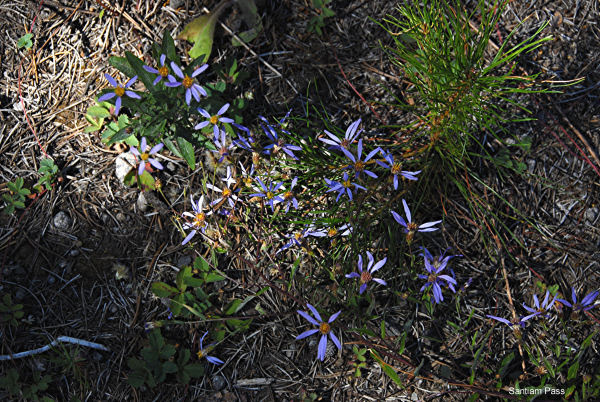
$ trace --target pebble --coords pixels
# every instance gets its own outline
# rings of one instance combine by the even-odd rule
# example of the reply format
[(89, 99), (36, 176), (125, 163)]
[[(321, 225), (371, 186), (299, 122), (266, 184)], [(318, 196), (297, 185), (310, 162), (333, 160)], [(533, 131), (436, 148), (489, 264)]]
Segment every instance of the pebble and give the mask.
[(217, 391), (219, 391), (225, 388), (226, 384), (226, 381), (224, 377), (220, 375), (215, 375), (214, 377), (213, 375), (212, 381), (213, 389)]
[(527, 162), (528, 170), (531, 173), (533, 173), (536, 165), (536, 163), (535, 159), (527, 159), (526, 164)]
[(180, 267), (188, 266), (191, 264), (192, 260), (191, 256), (187, 255), (184, 255), (179, 258), (177, 262), (177, 266)]
[(126, 175), (130, 172), (130, 170), (136, 166), (136, 157), (131, 153), (127, 152), (121, 154), (116, 158), (115, 163), (115, 173), (120, 183), (124, 183), (124, 179)]
[(26, 292), (22, 289), (19, 288), (15, 293), (15, 299), (19, 301), (23, 300), (26, 296)]
[(590, 223), (594, 223), (598, 215), (599, 211), (600, 210), (596, 207), (592, 207), (587, 209), (584, 215), (587, 222), (588, 221)]
[(56, 282), (56, 278), (52, 275), (49, 275), (47, 279), (47, 283), (50, 284), (54, 284)]
[(71, 225), (72, 221), (70, 217), (66, 212), (62, 211), (60, 211), (54, 216), (53, 221), (54, 227), (60, 230), (67, 230)]
[(140, 193), (136, 202), (136, 205), (139, 211), (144, 212), (148, 209), (148, 202), (147, 200), (144, 192), (140, 192)]
[(113, 314), (117, 312), (118, 311), (118, 307), (117, 306), (113, 304), (114, 305), (111, 305), (109, 309), (112, 314), (113, 312)]

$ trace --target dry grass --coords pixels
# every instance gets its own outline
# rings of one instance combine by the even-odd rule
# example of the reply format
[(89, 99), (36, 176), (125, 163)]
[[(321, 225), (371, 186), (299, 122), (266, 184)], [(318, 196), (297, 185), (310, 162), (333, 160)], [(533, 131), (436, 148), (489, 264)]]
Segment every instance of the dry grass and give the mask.
[[(386, 361), (399, 370), (407, 389), (399, 389), (372, 361), (358, 380), (348, 365), (352, 353), (346, 348), (323, 364), (314, 361), (315, 344), (293, 341), (302, 323), (296, 312), (295, 293), (280, 289), (262, 268), (273, 263), (248, 241), (233, 242), (229, 257), (219, 267), (229, 278), (222, 290), (223, 304), (231, 297), (242, 298), (267, 285), (274, 287), (260, 298), (267, 315), (256, 318), (248, 331), (227, 339), (219, 348), (219, 356), (227, 363), (188, 387), (165, 384), (152, 393), (132, 389), (127, 383), (127, 358), (137, 354), (146, 340), (143, 323), (165, 318), (168, 306), (151, 296), (150, 283), (173, 278), (173, 269), (196, 255), (180, 245), (181, 236), (172, 223), (173, 213), (160, 199), (145, 214), (135, 206), (139, 191), (120, 185), (113, 172), (117, 150), (103, 146), (97, 133), (83, 133), (85, 110), (105, 84), (101, 74), (109, 70), (108, 57), (130, 51), (143, 59), (164, 28), (174, 33), (211, 3), (184, 1), (179, 9), (150, 0), (127, 1), (122, 14), (116, 5), (99, 18), (102, 1), (46, 2), (39, 10), (28, 0), (0, 0), (0, 24), (6, 40), (0, 43), (0, 183), (23, 177), (28, 185), (34, 184), (41, 157), (48, 153), (60, 168), (63, 181), (13, 216), (0, 216), (0, 287), (25, 305), (27, 324), (1, 327), (1, 355), (35, 348), (62, 334), (100, 343), (112, 350), (109, 354), (81, 348), (70, 352), (81, 359), (77, 371), (65, 372), (50, 391), (54, 397), (65, 400), (73, 396), (88, 400), (145, 400), (152, 394), (154, 400), (296, 400), (302, 392), (315, 392), (325, 400), (357, 400), (462, 399), (475, 388), (494, 396), (492, 383), (481, 380), (471, 387), (462, 382), (470, 375), (460, 364), (473, 359), (463, 339), (442, 323), (400, 306), (386, 305), (377, 307), (388, 316), (388, 340), (376, 346), (382, 351), (390, 351), (404, 324), (412, 319), (403, 362), (388, 356)], [(553, 135), (568, 143), (559, 127), (574, 132), (565, 122), (551, 118), (558, 107), (596, 150), (599, 145), (598, 67), (600, 58), (597, 3), (553, 1), (570, 15), (559, 15), (539, 4), (510, 6), (499, 34), (504, 36), (521, 19), (523, 36), (531, 33), (544, 18), (553, 18), (551, 29), (557, 38), (548, 51), (525, 61), (524, 70), (542, 66), (548, 75), (564, 80), (586, 75), (591, 79), (561, 96), (554, 106), (535, 104), (540, 121), (513, 127), (517, 132), (533, 137), (533, 150), (526, 161), (530, 169), (528, 179), (502, 179), (482, 165), (481, 171), (488, 184), (539, 224), (542, 234), (522, 222), (510, 223), (527, 247), (510, 249), (517, 261), (504, 260), (514, 304), (531, 300), (531, 284), (539, 277), (545, 283), (559, 283), (562, 290), (585, 278), (589, 286), (598, 282), (600, 237), (598, 205), (599, 181), (583, 160), (570, 154)], [(398, 68), (392, 65), (376, 45), (383, 32), (366, 17), (380, 17), (394, 10), (388, 1), (345, 1), (336, 11), (338, 16), (322, 39), (305, 30), (310, 14), (305, 1), (264, 1), (264, 32), (248, 49), (230, 47), (230, 36), (220, 29), (216, 38), (215, 62), (234, 55), (252, 75), (242, 90), (253, 90), (256, 101), (249, 112), (262, 115), (280, 114), (292, 106), (300, 112), (306, 104), (325, 105), (333, 121), (340, 125), (360, 115), (367, 126), (405, 122), (408, 117), (395, 108), (384, 105), (391, 100), (379, 83), (393, 84), (401, 97), (407, 87)], [(467, 205), (458, 197), (446, 201), (446, 226), (439, 246), (453, 245), (464, 257), (453, 269), (475, 280), (464, 296), (463, 314), (473, 308), (478, 325), (483, 326), (485, 316), (508, 308), (501, 265), (481, 250), (479, 240), (486, 227), (471, 221)], [(182, 190), (197, 187), (200, 177), (191, 175), (181, 160), (173, 159), (164, 183), (171, 207), (178, 212), (189, 208)], [(203, 330), (196, 324), (169, 330), (166, 337), (193, 348)], [(42, 355), (11, 363), (24, 372), (56, 367)], [(33, 21), (34, 45), (32, 51), (16, 50), (16, 43)], [(498, 354), (513, 342), (507, 330), (493, 335)], [(378, 119), (348, 85), (350, 81), (367, 100), (377, 100)], [(355, 333), (341, 339), (347, 345), (374, 346)], [(66, 226), (57, 228), (53, 220), (61, 210), (71, 218)], [(124, 264), (128, 275), (120, 280), (115, 277), (115, 264)], [(436, 350), (422, 335), (443, 340), (443, 347)], [(236, 28), (234, 13), (223, 21), (226, 26)], [(440, 367), (449, 367), (453, 377), (446, 377)], [(422, 363), (420, 377), (410, 375)], [(503, 208), (490, 194), (489, 203)], [(186, 44), (178, 42), (182, 55)]]

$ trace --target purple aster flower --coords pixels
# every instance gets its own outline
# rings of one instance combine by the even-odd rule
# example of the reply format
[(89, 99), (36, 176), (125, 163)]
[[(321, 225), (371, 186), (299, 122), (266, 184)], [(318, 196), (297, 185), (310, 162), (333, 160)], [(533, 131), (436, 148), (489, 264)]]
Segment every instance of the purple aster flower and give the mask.
[(241, 178), (242, 183), (247, 187), (251, 187), (254, 180), (253, 176), (255, 172), (254, 169), (254, 165), (252, 165), (250, 171), (248, 172), (242, 164), (241, 162), (238, 162), (240, 166), (241, 170), (241, 174), (239, 175)]
[(427, 281), (420, 290), (422, 292), (430, 286), (433, 288), (434, 300), (438, 305), (443, 299), (441, 286), (448, 286), (455, 293), (454, 285), (457, 284), (456, 280), (450, 276), (445, 274), (440, 274), (446, 267), (449, 260), (452, 256), (449, 256), (442, 259), (442, 255), (437, 261), (432, 258), (430, 253), (424, 248), (426, 252), (424, 255), (425, 270), (427, 271), (427, 275), (421, 274), (418, 275), (420, 279), (426, 279)]
[[(211, 363), (216, 365), (223, 364), (225, 363), (221, 360), (215, 357), (209, 356), (206, 354), (207, 352), (203, 347), (203, 341), (207, 334), (208, 334), (208, 330), (202, 337), (200, 340), (200, 349), (197, 353), (198, 358), (200, 359), (204, 357)], [(209, 346), (207, 348), (211, 346), (209, 344)]]
[(556, 300), (572, 308), (574, 312), (585, 311), (592, 309), (596, 306), (593, 302), (600, 292), (594, 291), (585, 296), (582, 301), (578, 303), (577, 300), (576, 293), (574, 287), (572, 287), (572, 303), (569, 302), (563, 299), (557, 298)]
[(204, 212), (204, 195), (202, 195), (197, 203), (195, 203), (192, 196), (190, 195), (191, 202), (193, 213), (188, 212), (184, 212), (182, 215), (193, 219), (191, 222), (187, 222), (183, 224), (183, 229), (192, 229), (190, 233), (186, 237), (183, 241), (181, 245), (184, 245), (188, 242), (194, 237), (198, 230), (200, 230), (204, 233), (207, 226), (206, 217), (212, 213), (212, 211)]
[(293, 190), (297, 182), (298, 177), (294, 177), (294, 179), (293, 179), (289, 190), (287, 190), (283, 193), (283, 197), (285, 205), (285, 211), (286, 213), (290, 210), (289, 209), (291, 203), (295, 209), (298, 209), (298, 201), (295, 196), (295, 194)]
[(180, 67), (173, 62), (171, 62), (171, 67), (177, 76), (183, 80), (179, 82), (174, 79), (168, 83), (164, 84), (168, 87), (175, 87), (182, 86), (186, 89), (185, 96), (186, 102), (189, 107), (191, 100), (192, 95), (197, 102), (201, 101), (200, 100), (200, 95), (207, 96), (207, 93), (201, 85), (194, 83), (194, 78), (203, 72), (208, 68), (208, 64), (205, 64), (198, 68), (192, 73), (191, 77), (186, 74), (184, 74)]
[[(423, 256), (426, 261), (428, 261), (431, 266), (436, 269), (444, 269), (447, 265), (450, 259), (454, 257), (462, 257), (462, 255), (445, 255), (447, 250), (440, 255), (435, 259), (429, 251), (429, 250), (424, 247), (422, 247), (423, 253), (419, 255)], [(457, 283), (448, 282), (447, 285), (454, 293), (457, 293), (453, 285)], [(451, 268), (450, 271), (454, 280), (455, 278), (454, 271)]]
[(342, 194), (346, 193), (351, 200), (353, 200), (352, 189), (351, 191), (352, 186), (359, 188), (366, 191), (366, 188), (362, 186), (355, 183), (352, 183), (348, 176), (348, 172), (344, 172), (344, 174), (342, 182), (333, 181), (326, 178), (325, 180), (330, 188), (326, 192), (334, 191), (338, 191), (338, 195), (335, 202), (338, 202)]
[(540, 304), (537, 295), (534, 294), (533, 299), (534, 297), (534, 304), (535, 308), (527, 306), (523, 302), (523, 307), (532, 314), (526, 316), (521, 318), (521, 322), (524, 322), (530, 319), (541, 315), (547, 318), (551, 316), (547, 313), (553, 305), (556, 299), (556, 295), (551, 301), (549, 301), (550, 293), (551, 292), (547, 291), (543, 302), (540, 307)]
[(197, 130), (199, 130), (211, 124), (213, 125), (213, 130), (215, 141), (219, 136), (219, 123), (232, 123), (234, 122), (231, 118), (223, 117), (222, 116), (228, 109), (230, 105), (228, 102), (219, 109), (216, 115), (212, 115), (202, 108), (198, 107), (197, 109), (199, 113), (203, 116), (208, 119), (197, 124), (194, 128)]
[(329, 139), (324, 137), (318, 139), (321, 141), (332, 146), (328, 147), (331, 149), (336, 149), (343, 150), (348, 148), (362, 131), (363, 130), (357, 131), (358, 127), (361, 123), (361, 119), (358, 119), (349, 126), (346, 131), (344, 139), (342, 140), (333, 134), (326, 130), (324, 130), (325, 134), (329, 137)]
[(324, 322), (316, 309), (308, 303), (307, 306), (313, 314), (315, 318), (314, 318), (307, 313), (299, 310), (297, 312), (303, 317), (311, 323), (319, 327), (318, 329), (307, 330), (296, 337), (296, 340), (300, 340), (316, 333), (321, 333), (321, 338), (318, 347), (318, 353), (317, 357), (322, 361), (324, 360), (327, 347), (327, 334), (340, 351), (341, 349), (341, 344), (339, 340), (331, 330), (330, 324), (338, 317), (341, 312), (341, 310), (331, 316), (327, 322)]
[(348, 165), (349, 168), (353, 168), (355, 172), (355, 178), (359, 177), (360, 173), (364, 173), (374, 178), (378, 178), (376, 174), (370, 171), (365, 169), (366, 163), (376, 154), (381, 150), (377, 148), (369, 153), (364, 160), (361, 160), (362, 153), (363, 147), (361, 138), (358, 143), (358, 152), (356, 157), (345, 148), (340, 148), (347, 158), (349, 158), (352, 162), (352, 164)]
[(422, 171), (420, 170), (415, 172), (407, 171), (402, 171), (400, 162), (395, 162), (392, 154), (387, 152), (387, 154), (382, 151), (384, 158), (390, 165), (380, 161), (376, 161), (379, 165), (387, 169), (389, 168), (391, 173), (393, 176), (394, 189), (397, 190), (398, 186), (398, 177), (399, 175), (409, 180), (418, 180), (416, 176), (418, 174)]
[(346, 236), (352, 233), (353, 227), (349, 224), (345, 224), (337, 228), (334, 226), (330, 226), (326, 228), (314, 230), (317, 232), (324, 234), (322, 235), (327, 237), (331, 238), (339, 234), (342, 236)]
[(118, 115), (121, 107), (122, 101), (121, 99), (123, 95), (127, 95), (128, 97), (138, 99), (142, 99), (139, 95), (134, 92), (126, 89), (136, 82), (138, 76), (135, 76), (128, 81), (124, 86), (119, 85), (113, 77), (105, 72), (105, 77), (113, 87), (115, 91), (106, 93), (98, 98), (98, 102), (102, 102), (111, 99), (116, 96), (117, 98), (115, 102), (115, 109), (114, 114)]
[(206, 184), (206, 187), (214, 191), (221, 193), (221, 197), (211, 202), (210, 205), (214, 205), (219, 203), (227, 201), (230, 207), (234, 208), (235, 203), (239, 198), (234, 194), (240, 189), (234, 190), (230, 189), (230, 185), (237, 181), (231, 177), (231, 170), (229, 166), (227, 168), (227, 173), (226, 177), (222, 179), (227, 185), (222, 189), (219, 188), (209, 183)]
[(146, 164), (149, 163), (156, 168), (160, 170), (163, 170), (163, 165), (155, 159), (149, 157), (156, 154), (163, 148), (164, 144), (160, 143), (151, 148), (150, 152), (146, 152), (147, 144), (146, 138), (143, 137), (140, 144), (140, 150), (133, 146), (130, 148), (130, 152), (140, 159), (140, 163), (137, 174), (141, 176), (146, 168)]
[(157, 75), (156, 79), (153, 81), (153, 85), (155, 85), (159, 82), (164, 78), (165, 78), (172, 82), (176, 80), (173, 76), (169, 74), (169, 70), (167, 66), (165, 66), (166, 56), (165, 54), (161, 54), (160, 59), (160, 66), (158, 69), (145, 65), (142, 67), (147, 71)]
[(219, 156), (218, 163), (221, 163), (225, 157), (229, 155), (229, 151), (234, 147), (233, 143), (227, 145), (226, 133), (224, 130), (220, 130), (220, 140), (218, 136), (214, 139), (215, 150), (212, 150), (213, 153), (217, 153)]
[[(276, 154), (281, 150), (293, 158), (293, 159), (298, 160), (298, 158), (294, 155), (293, 151), (299, 151), (303, 149), (299, 146), (290, 144), (286, 144), (283, 138), (279, 137), (277, 132), (268, 122), (263, 116), (259, 116), (266, 124), (266, 126), (261, 123), (260, 124), (263, 130), (269, 139), (272, 143), (264, 147), (264, 154)], [(289, 114), (289, 112), (279, 123), (280, 127), (283, 127), (283, 123)], [(285, 133), (289, 133), (282, 128), (280, 128)]]
[(264, 184), (260, 178), (256, 178), (263, 190), (263, 192), (259, 193), (251, 194), (250, 197), (264, 197), (269, 204), (274, 213), (274, 202), (278, 201), (283, 203), (284, 199), (274, 193), (279, 190), (283, 184), (282, 182), (277, 183), (271, 182), (268, 187)]
[(443, 221), (440, 220), (433, 222), (429, 222), (419, 225), (413, 222), (412, 219), (411, 212), (404, 198), (402, 201), (407, 220), (406, 218), (406, 222), (400, 215), (393, 211), (391, 213), (395, 220), (401, 225), (405, 228), (404, 230), (407, 235), (407, 241), (410, 243), (413, 237), (416, 232), (429, 232), (434, 231), (439, 229), (431, 226), (433, 226)]
[(364, 271), (362, 265), (362, 257), (363, 256), (359, 255), (358, 262), (358, 267), (359, 273), (355, 272), (346, 275), (346, 278), (360, 278), (360, 283), (359, 294), (362, 294), (365, 290), (368, 283), (372, 280), (382, 285), (386, 286), (387, 282), (381, 279), (372, 277), (372, 274), (383, 266), (387, 262), (387, 257), (381, 260), (374, 264), (374, 259), (372, 254), (367, 250), (368, 263), (367, 267)]
[(322, 232), (316, 231), (312, 231), (310, 227), (304, 227), (306, 228), (296, 233), (286, 234), (286, 238), (290, 240), (276, 252), (276, 254), (289, 248), (293, 246), (301, 246), (300, 241), (305, 238), (309, 236), (318, 237), (322, 237), (326, 235)]

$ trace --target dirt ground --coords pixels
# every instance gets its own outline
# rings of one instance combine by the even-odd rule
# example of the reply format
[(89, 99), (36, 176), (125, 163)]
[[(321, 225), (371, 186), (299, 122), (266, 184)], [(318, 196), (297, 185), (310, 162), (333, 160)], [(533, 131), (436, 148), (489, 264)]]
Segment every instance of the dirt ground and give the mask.
[[(188, 264), (195, 255), (181, 245), (181, 235), (172, 223), (172, 213), (160, 199), (150, 199), (148, 208), (140, 211), (137, 188), (125, 188), (115, 176), (115, 159), (121, 151), (104, 146), (97, 133), (85, 133), (84, 114), (103, 85), (109, 57), (129, 51), (143, 58), (165, 29), (176, 35), (188, 21), (216, 5), (213, 1), (129, 0), (103, 10), (105, 1), (46, 1), (0, 0), (0, 27), (6, 38), (0, 42), (0, 191), (5, 192), (5, 183), (22, 176), (28, 185), (36, 183), (40, 160), (47, 152), (60, 168), (61, 182), (12, 216), (0, 215), (0, 294), (7, 292), (26, 307), (23, 325), (1, 327), (2, 355), (36, 348), (61, 334), (104, 344), (111, 352), (79, 349), (72, 367), (57, 375), (50, 394), (59, 400), (237, 400), (295, 400), (311, 391), (324, 400), (463, 400), (468, 390), (449, 386), (439, 366), (450, 365), (458, 383), (468, 377), (459, 364), (472, 358), (464, 345), (447, 338), (448, 349), (428, 352), (416, 338), (406, 352), (414, 362), (425, 361), (424, 369), (434, 381), (406, 377), (406, 389), (398, 388), (373, 361), (357, 380), (349, 364), (350, 353), (322, 366), (300, 355), (289, 331), (297, 307), (289, 300), (265, 297), (263, 308), (272, 314), (254, 321), (250, 329), (220, 347), (219, 352), (229, 363), (188, 386), (164, 385), (151, 392), (135, 390), (126, 383), (127, 357), (138, 354), (145, 340), (144, 323), (164, 318), (168, 307), (148, 291), (151, 282), (173, 276), (173, 268)], [(518, 137), (531, 137), (532, 149), (521, 158), (528, 168), (525, 176), (504, 178), (482, 166), (479, 174), (492, 189), (515, 205), (542, 229), (536, 232), (524, 222), (505, 221), (522, 240), (522, 246), (509, 242), (517, 261), (505, 260), (515, 300), (529, 300), (535, 278), (569, 289), (572, 284), (585, 282), (590, 290), (600, 284), (600, 174), (591, 169), (585, 158), (600, 167), (597, 156), (600, 143), (600, 13), (598, 2), (587, 0), (515, 1), (509, 5), (493, 40), (500, 44), (514, 28), (513, 43), (529, 36), (545, 21), (551, 21), (543, 33), (555, 39), (519, 60), (519, 74), (541, 73), (541, 79), (561, 81), (585, 78), (581, 83), (564, 88), (563, 93), (527, 97), (526, 102), (536, 120), (511, 125), (510, 130)], [(391, 63), (380, 47), (392, 41), (373, 20), (395, 12), (395, 2), (347, 0), (333, 1), (334, 16), (321, 37), (306, 29), (314, 10), (303, 0), (257, 1), (264, 28), (248, 49), (231, 46), (231, 34), (217, 25), (213, 62), (235, 57), (250, 75), (238, 91), (254, 93), (247, 115), (281, 116), (291, 108), (300, 114), (308, 105), (322, 105), (340, 126), (361, 116), (366, 128), (406, 121), (402, 111), (391, 107), (386, 85), (401, 93), (407, 85), (398, 66)], [(491, 259), (479, 241), (482, 227), (471, 223), (465, 201), (458, 196), (447, 203), (443, 240), (465, 256), (453, 268), (474, 280), (466, 292), (473, 306), (498, 304), (505, 296), (500, 263)], [(181, 161), (174, 161), (164, 178), (169, 200), (176, 210), (182, 210), (182, 191), (198, 181)], [(0, 365), (0, 376), (10, 367), (43, 373), (54, 365), (40, 355)], [(422, 330), (433, 337), (452, 338), (441, 323), (424, 321)], [(244, 29), (235, 6), (221, 20), (234, 33)], [(16, 42), (32, 25), (34, 34), (32, 51), (17, 50)], [(389, 305), (399, 326), (413, 313)], [(189, 343), (193, 329), (172, 332), (182, 344)], [(239, 263), (228, 262), (225, 272), (238, 279)], [(350, 83), (380, 114), (379, 120), (351, 88)], [(479, 388), (494, 390), (493, 378), (478, 380)], [(591, 344), (597, 355), (586, 364), (598, 365), (598, 337)], [(182, 55), (191, 46), (183, 41), (175, 42)], [(476, 316), (482, 324), (487, 312), (477, 310)], [(501, 209), (504, 205), (492, 196), (489, 201)], [(236, 290), (230, 282), (223, 292)]]

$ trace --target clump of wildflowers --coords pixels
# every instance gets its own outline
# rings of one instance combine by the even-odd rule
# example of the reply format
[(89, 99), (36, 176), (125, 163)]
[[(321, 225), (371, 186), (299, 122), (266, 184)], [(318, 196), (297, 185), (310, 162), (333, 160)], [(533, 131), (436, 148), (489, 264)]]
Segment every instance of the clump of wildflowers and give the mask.
[(193, 209), (193, 213), (188, 212), (184, 212), (182, 216), (191, 217), (193, 221), (184, 223), (183, 228), (187, 230), (188, 229), (192, 229), (190, 233), (186, 236), (181, 245), (184, 245), (190, 241), (194, 237), (198, 230), (200, 230), (204, 233), (207, 226), (208, 226), (206, 219), (213, 211), (204, 212), (204, 195), (202, 195), (197, 203), (195, 203), (192, 196), (190, 195), (191, 204)]
[(164, 144), (160, 143), (151, 148), (149, 152), (146, 152), (147, 145), (147, 141), (145, 137), (143, 137), (140, 144), (140, 150), (133, 146), (130, 149), (131, 153), (140, 159), (140, 164), (138, 170), (138, 175), (142, 175), (146, 168), (146, 164), (149, 163), (157, 169), (162, 170), (163, 166), (159, 161), (154, 158), (149, 157), (156, 154), (163, 148)]
[(429, 232), (434, 231), (439, 229), (432, 226), (442, 222), (441, 220), (432, 222), (429, 222), (419, 225), (413, 222), (412, 219), (411, 212), (404, 198), (402, 201), (404, 209), (406, 216), (406, 221), (398, 214), (392, 210), (391, 213), (394, 218), (398, 223), (404, 227), (404, 230), (407, 235), (407, 241), (410, 243), (416, 232)]
[(102, 102), (111, 99), (116, 96), (117, 98), (115, 102), (115, 109), (114, 114), (118, 116), (122, 103), (121, 98), (125, 95), (131, 98), (140, 99), (142, 98), (139, 95), (132, 91), (127, 89), (136, 82), (137, 76), (132, 77), (124, 86), (119, 85), (115, 79), (109, 74), (105, 73), (105, 77), (114, 88), (114, 92), (109, 92), (103, 95), (98, 98), (98, 102)]
[(197, 102), (201, 101), (200, 100), (200, 95), (207, 96), (207, 93), (202, 86), (194, 82), (194, 78), (203, 72), (208, 68), (208, 64), (205, 64), (198, 68), (193, 72), (191, 76), (184, 74), (180, 67), (172, 61), (171, 63), (171, 67), (174, 72), (181, 80), (180, 82), (176, 81), (175, 79), (165, 84), (168, 87), (174, 87), (183, 86), (185, 89), (185, 99), (188, 106), (189, 106), (191, 101), (192, 95)]
[(361, 122), (361, 118), (350, 124), (345, 133), (344, 139), (340, 139), (335, 135), (324, 129), (325, 134), (330, 138), (319, 138), (319, 140), (331, 146), (328, 148), (333, 149), (343, 150), (348, 148), (350, 144), (352, 144), (356, 138), (363, 130), (357, 132), (358, 127)]
[(208, 334), (208, 330), (202, 337), (200, 340), (200, 349), (197, 353), (198, 358), (200, 359), (204, 357), (211, 363), (215, 365), (225, 364), (224, 363), (224, 362), (216, 357), (208, 356), (206, 351), (203, 347), (203, 341), (207, 334)]
[(327, 334), (340, 351), (341, 349), (341, 344), (339, 340), (331, 330), (330, 324), (338, 317), (341, 312), (341, 310), (330, 316), (329, 320), (325, 323), (316, 309), (316, 308), (309, 304), (307, 306), (313, 314), (315, 318), (314, 318), (307, 313), (299, 310), (297, 312), (312, 324), (318, 326), (318, 329), (307, 330), (296, 337), (296, 340), (300, 340), (316, 333), (321, 333), (321, 338), (318, 347), (318, 353), (317, 357), (322, 361), (324, 360), (327, 348)]
[(368, 283), (372, 280), (382, 285), (386, 286), (387, 282), (381, 279), (372, 277), (373, 273), (381, 268), (387, 261), (387, 257), (381, 260), (374, 264), (374, 259), (372, 254), (367, 250), (368, 264), (365, 270), (363, 270), (362, 256), (359, 254), (358, 263), (358, 268), (359, 272), (353, 272), (346, 275), (346, 278), (359, 278), (360, 282), (359, 294), (362, 294), (366, 289)]

